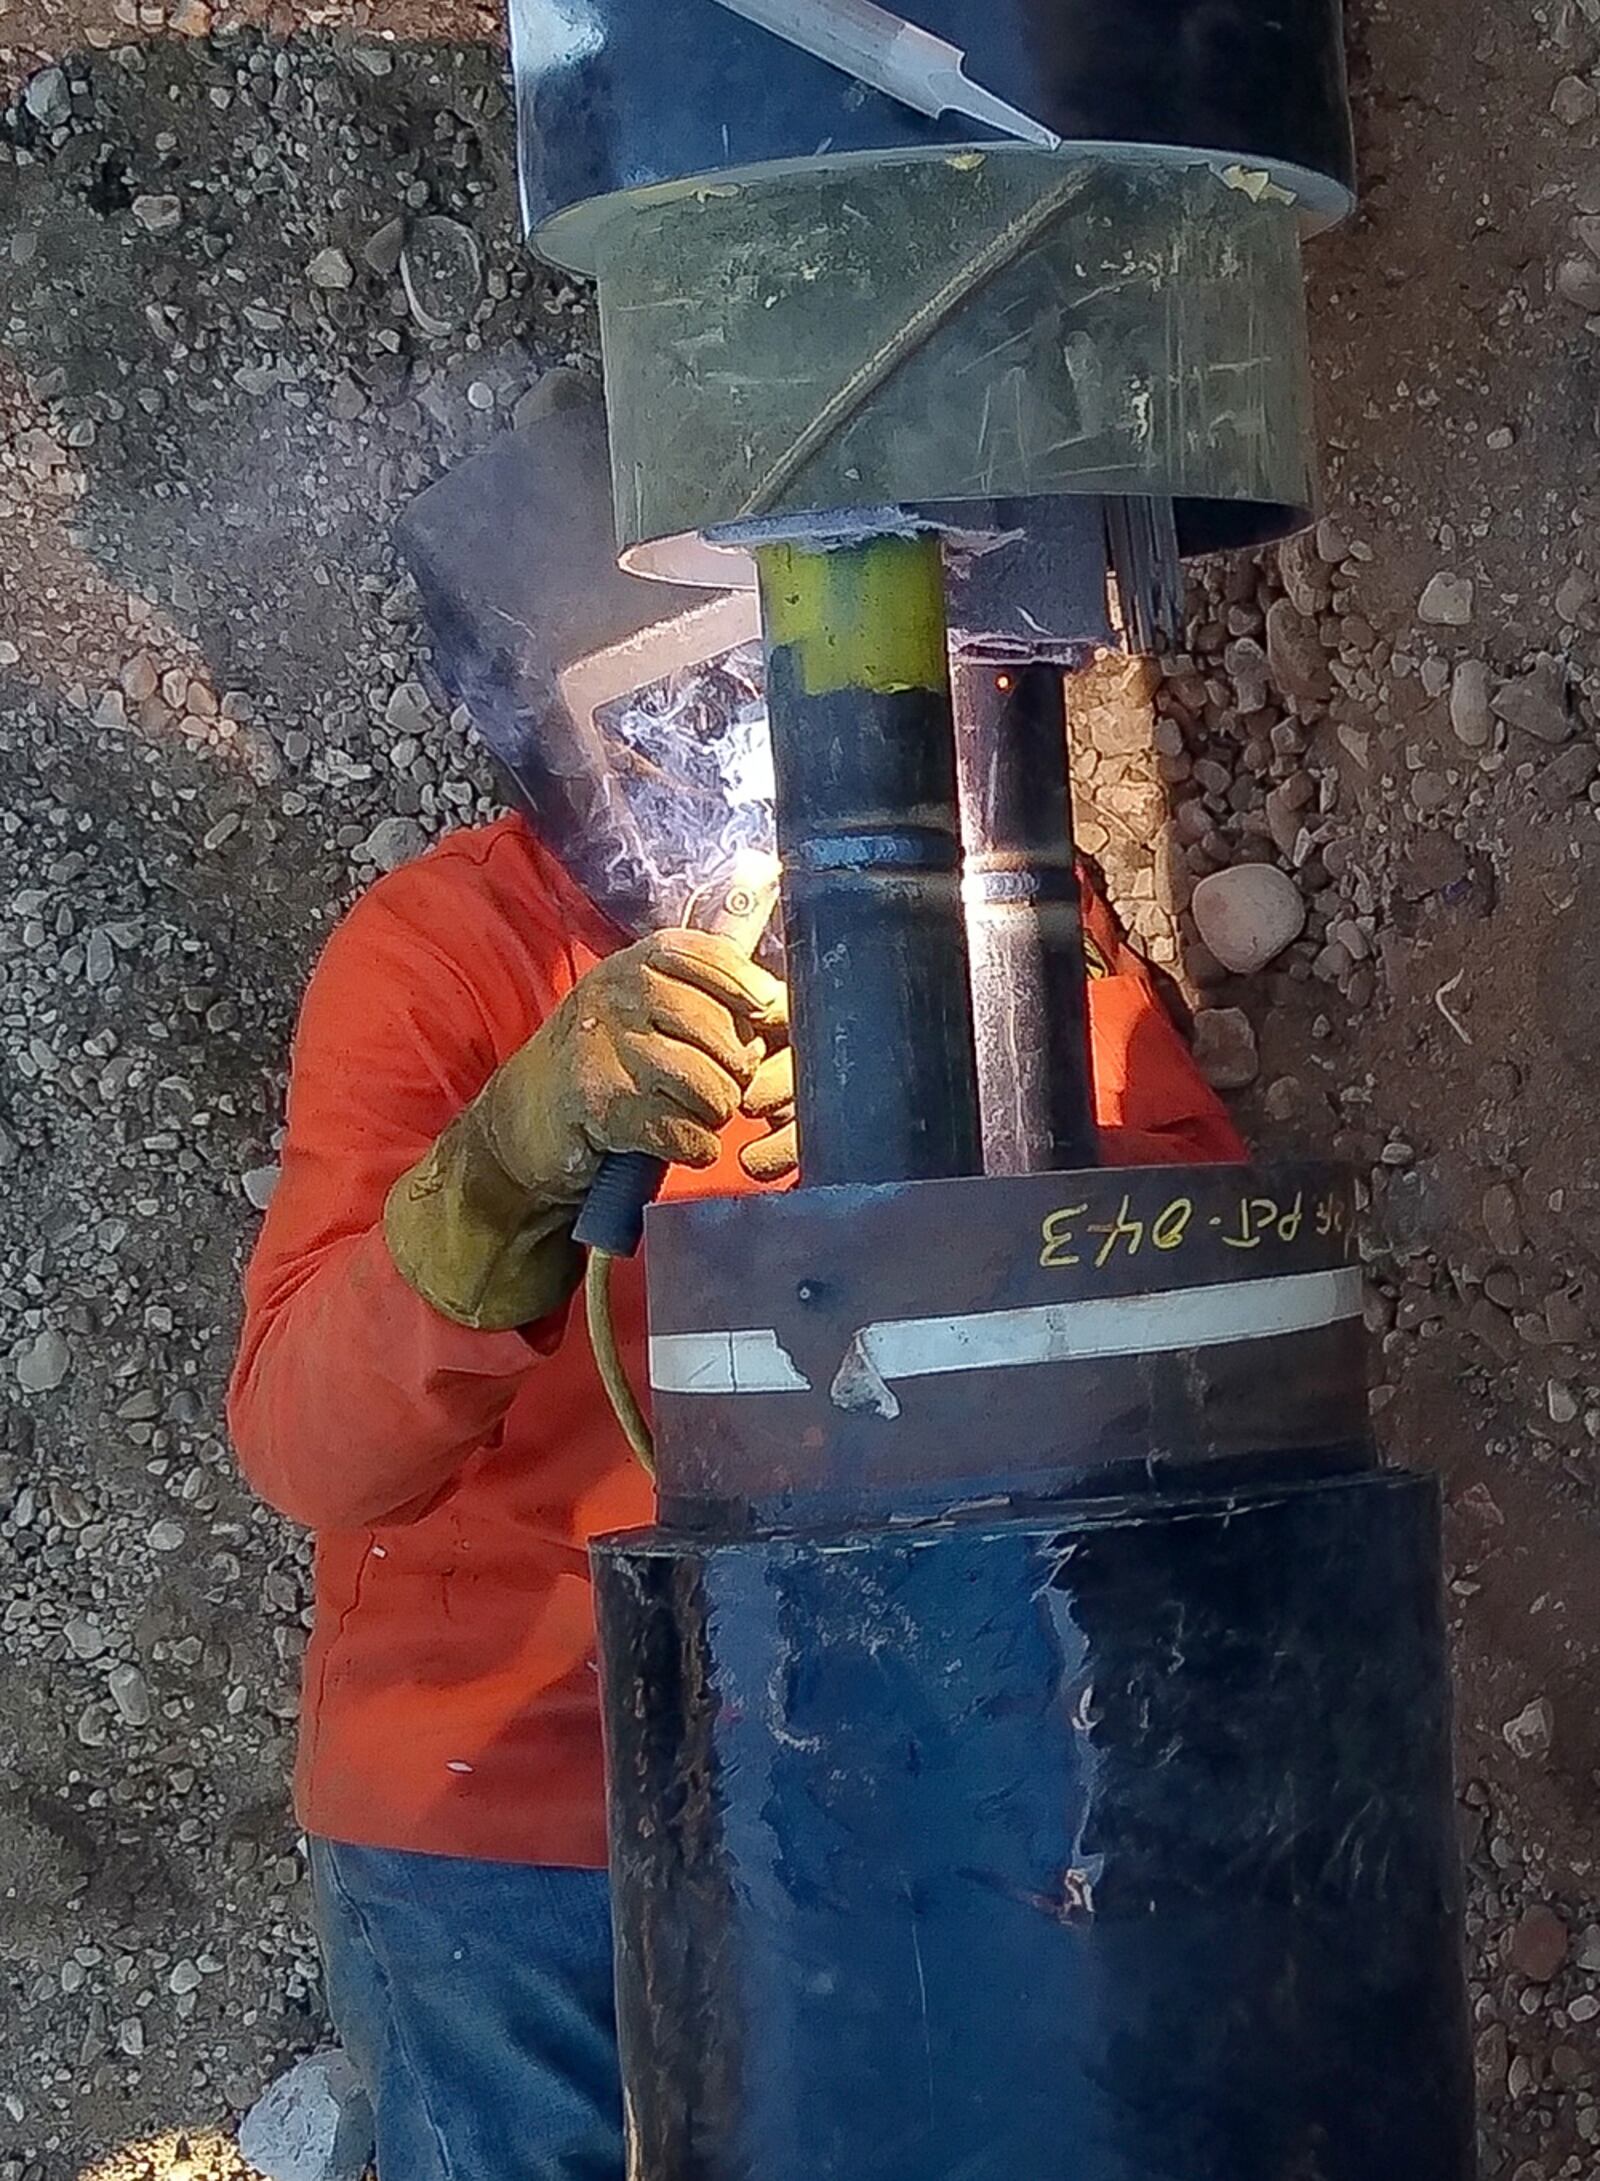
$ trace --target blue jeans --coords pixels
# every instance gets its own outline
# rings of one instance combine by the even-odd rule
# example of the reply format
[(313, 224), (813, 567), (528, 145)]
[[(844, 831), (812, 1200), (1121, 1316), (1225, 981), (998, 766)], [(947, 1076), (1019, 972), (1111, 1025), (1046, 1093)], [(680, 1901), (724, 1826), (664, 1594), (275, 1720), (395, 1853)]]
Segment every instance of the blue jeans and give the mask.
[(334, 2022), (373, 2102), (379, 2181), (623, 2181), (624, 2147), (613, 1999), (609, 1889), (604, 1873), (493, 1863), (348, 1846), (317, 1838), (310, 1841), (310, 1862)]

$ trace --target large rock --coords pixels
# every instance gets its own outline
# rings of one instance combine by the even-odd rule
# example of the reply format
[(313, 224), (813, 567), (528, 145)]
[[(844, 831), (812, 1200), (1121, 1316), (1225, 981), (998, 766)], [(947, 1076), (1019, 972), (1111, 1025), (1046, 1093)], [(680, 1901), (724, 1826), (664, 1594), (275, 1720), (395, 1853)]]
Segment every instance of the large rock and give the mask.
[(1469, 626), (1473, 618), (1475, 599), (1475, 587), (1473, 579), (1443, 570), (1430, 580), (1421, 594), (1418, 610), (1419, 618), (1429, 625), (1459, 628)]
[(1551, 1981), (1566, 1961), (1570, 1944), (1568, 1928), (1560, 1916), (1547, 1905), (1537, 1904), (1527, 1909), (1511, 1931), (1507, 1943), (1507, 1957), (1512, 1967), (1533, 1982), (1543, 1984)]
[(435, 215), (417, 220), (409, 229), (398, 261), (403, 288), (414, 319), (429, 339), (440, 339), (468, 325), (478, 305), (483, 287), (482, 253), (474, 232), (449, 216)]
[(281, 1178), (281, 1164), (275, 1162), (245, 1170), (241, 1176), (241, 1185), (246, 1199), (255, 1210), (264, 1211), (268, 1208)]
[(1266, 615), (1266, 653), (1270, 673), (1283, 695), (1301, 702), (1324, 702), (1330, 697), (1332, 687), (1327, 658), (1315, 622), (1298, 611), (1289, 599), (1276, 600)]
[(1465, 659), (1457, 665), (1451, 681), (1449, 706), (1452, 728), (1458, 740), (1467, 747), (1480, 748), (1490, 743), (1494, 728), (1491, 700), (1492, 679), (1486, 663), (1477, 659)]
[(1581, 311), (1592, 314), (1600, 311), (1600, 265), (1588, 257), (1574, 256), (1563, 261), (1557, 271), (1555, 282), (1557, 292), (1562, 299)]
[(72, 1360), (70, 1347), (60, 1331), (48, 1329), (39, 1333), (34, 1340), (15, 1360), (15, 1374), (21, 1390), (29, 1395), (53, 1391), (61, 1385), (70, 1370)]
[(355, 274), (350, 259), (343, 250), (335, 247), (325, 247), (313, 257), (307, 269), (307, 278), (313, 286), (324, 291), (348, 290), (353, 285)]
[(403, 816), (394, 816), (380, 821), (371, 831), (362, 845), (362, 856), (385, 873), (392, 872), (423, 853), (429, 845), (428, 835), (417, 820)]
[(1194, 890), (1190, 908), (1201, 941), (1225, 968), (1236, 975), (1251, 975), (1264, 968), (1303, 932), (1307, 908), (1298, 888), (1286, 873), (1268, 864), (1238, 865), (1203, 878)]
[(137, 196), (132, 200), (131, 213), (136, 222), (151, 235), (159, 236), (172, 233), (181, 223), (182, 207), (180, 197), (170, 193), (151, 193)]
[(425, 688), (419, 681), (408, 680), (396, 686), (387, 699), (384, 711), (385, 723), (399, 735), (426, 741), (437, 731), (437, 718)]
[(71, 118), (71, 97), (67, 79), (61, 67), (53, 65), (40, 70), (29, 80), (24, 91), (23, 102), (30, 117), (44, 127), (51, 129), (61, 126)]
[(1229, 643), (1224, 654), (1224, 670), (1234, 687), (1237, 709), (1246, 714), (1263, 709), (1268, 702), (1270, 666), (1267, 654), (1253, 637), (1244, 637)]
[(1555, 745), (1566, 741), (1572, 733), (1567, 669), (1561, 660), (1549, 654), (1542, 654), (1528, 673), (1502, 685), (1492, 701), (1495, 715), (1511, 727), (1534, 738)]
[(1264, 806), (1267, 825), (1274, 846), (1286, 860), (1293, 860), (1304, 825), (1305, 805), (1288, 783), (1281, 783), (1267, 793)]
[(346, 2053), (335, 2048), (305, 2058), (272, 2084), (247, 2114), (239, 2130), (239, 2151), (265, 2181), (362, 2181), (373, 2154), (372, 2110)]
[(1588, 743), (1574, 742), (1563, 749), (1545, 767), (1538, 777), (1536, 788), (1542, 798), (1559, 807), (1586, 796), (1600, 770), (1600, 751)]
[(1196, 1015), (1194, 1030), (1194, 1058), (1205, 1080), (1217, 1091), (1241, 1090), (1254, 1082), (1259, 1072), (1259, 1055), (1253, 1026), (1244, 1011), (1236, 1008), (1207, 1009)]
[(1552, 98), (1550, 111), (1564, 127), (1576, 128), (1593, 119), (1600, 108), (1600, 99), (1593, 85), (1580, 76), (1569, 73), (1559, 81)]
[(1508, 1182), (1493, 1182), (1485, 1189), (1481, 1202), (1481, 1219), (1491, 1247), (1502, 1258), (1515, 1258), (1525, 1247), (1526, 1238), (1517, 1193)]
[(1327, 610), (1331, 603), (1333, 583), (1332, 572), (1321, 555), (1316, 536), (1309, 531), (1283, 541), (1278, 550), (1279, 571), (1289, 600), (1298, 613), (1314, 617)]
[(1504, 1739), (1515, 1755), (1526, 1760), (1540, 1759), (1548, 1755), (1553, 1747), (1555, 1725), (1553, 1708), (1546, 1697), (1538, 1697), (1531, 1702), (1514, 1718), (1503, 1723), (1502, 1732)]

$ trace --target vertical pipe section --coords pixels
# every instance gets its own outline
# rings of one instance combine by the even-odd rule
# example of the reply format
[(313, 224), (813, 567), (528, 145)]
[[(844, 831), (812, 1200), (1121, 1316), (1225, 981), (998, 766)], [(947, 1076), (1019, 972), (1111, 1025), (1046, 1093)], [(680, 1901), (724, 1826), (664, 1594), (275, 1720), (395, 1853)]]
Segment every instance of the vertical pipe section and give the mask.
[(758, 550), (777, 801), (802, 1181), (807, 1184), (885, 1183), (976, 1174), (982, 1165), (977, 1068), (960, 870), (960, 832), (940, 542), (932, 537), (880, 537), (834, 549), (777, 542)]
[(1001, 664), (967, 655), (954, 664), (954, 694), (965, 861), (965, 901), (974, 998), (985, 1171), (993, 1176), (1067, 1170), (1099, 1163), (1087, 1021), (1086, 970), (1073, 834), (1063, 667), (1052, 663)]

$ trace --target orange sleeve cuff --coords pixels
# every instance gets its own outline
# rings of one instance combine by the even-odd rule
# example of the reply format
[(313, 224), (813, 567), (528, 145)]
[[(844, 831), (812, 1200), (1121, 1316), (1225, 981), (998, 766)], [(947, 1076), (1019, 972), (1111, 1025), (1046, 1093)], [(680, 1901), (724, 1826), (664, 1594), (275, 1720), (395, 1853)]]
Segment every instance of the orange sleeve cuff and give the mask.
[(480, 1332), (454, 1324), (405, 1284), (376, 1228), (328, 1247), (305, 1280), (271, 1312), (241, 1355), (230, 1398), (230, 1424), (244, 1471), (259, 1494), (294, 1520), (316, 1528), (353, 1529), (414, 1516), (494, 1434), (527, 1372), (562, 1340), (564, 1312), (528, 1331)]

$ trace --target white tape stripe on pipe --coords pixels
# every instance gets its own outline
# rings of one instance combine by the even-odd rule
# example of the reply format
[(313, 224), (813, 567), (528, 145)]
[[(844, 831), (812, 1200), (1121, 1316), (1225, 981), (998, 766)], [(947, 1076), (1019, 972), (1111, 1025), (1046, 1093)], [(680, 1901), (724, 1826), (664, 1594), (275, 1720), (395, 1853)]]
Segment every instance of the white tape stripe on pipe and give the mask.
[(649, 1343), (650, 1382), (654, 1390), (684, 1394), (772, 1393), (810, 1390), (809, 1381), (800, 1372), (772, 1329), (653, 1336)]
[(862, 1329), (856, 1346), (883, 1379), (890, 1381), (939, 1373), (1196, 1349), (1311, 1330), (1360, 1313), (1363, 1281), (1357, 1268), (1337, 1270), (1129, 1297), (1088, 1300), (958, 1316), (881, 1322)]
[[(1089, 1299), (992, 1312), (882, 1321), (865, 1326), (850, 1345), (853, 1358), (880, 1380), (1205, 1348), (1314, 1330), (1359, 1315), (1364, 1304), (1360, 1269), (1349, 1267), (1129, 1297)], [(809, 1390), (809, 1384), (772, 1329), (657, 1335), (650, 1341), (650, 1377), (657, 1392), (685, 1394), (760, 1393)]]

